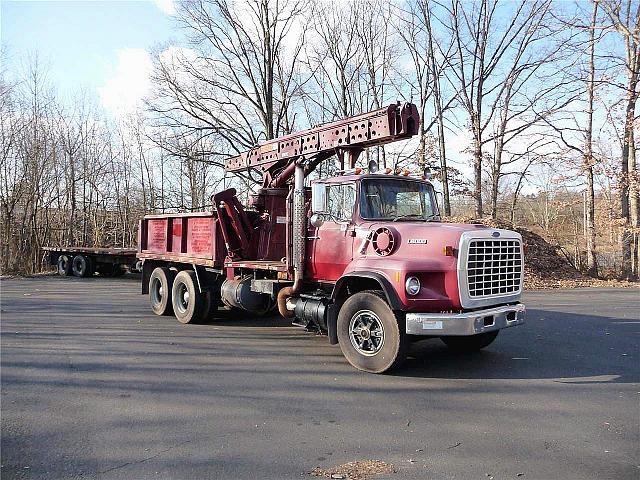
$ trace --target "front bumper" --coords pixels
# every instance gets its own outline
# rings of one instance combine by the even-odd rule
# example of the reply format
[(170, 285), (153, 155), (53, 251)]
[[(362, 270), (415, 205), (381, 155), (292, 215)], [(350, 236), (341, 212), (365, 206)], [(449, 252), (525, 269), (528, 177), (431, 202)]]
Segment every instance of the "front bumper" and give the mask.
[(525, 320), (525, 305), (521, 303), (455, 314), (441, 313), (406, 313), (406, 333), (412, 335), (435, 336), (468, 336), (501, 329), (523, 324)]

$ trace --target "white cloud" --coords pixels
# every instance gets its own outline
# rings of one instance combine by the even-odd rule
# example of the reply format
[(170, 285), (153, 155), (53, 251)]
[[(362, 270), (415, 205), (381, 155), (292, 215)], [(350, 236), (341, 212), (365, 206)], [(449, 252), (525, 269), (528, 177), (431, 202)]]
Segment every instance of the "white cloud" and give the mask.
[(168, 15), (172, 15), (176, 13), (176, 9), (175, 5), (174, 0), (153, 0), (153, 2), (156, 6), (158, 8), (163, 12)]
[(104, 107), (113, 114), (117, 116), (126, 115), (142, 105), (142, 101), (150, 89), (150, 76), (152, 72), (152, 61), (148, 52), (143, 49), (128, 48), (119, 51), (117, 63), (102, 87), (98, 89), (99, 96)]

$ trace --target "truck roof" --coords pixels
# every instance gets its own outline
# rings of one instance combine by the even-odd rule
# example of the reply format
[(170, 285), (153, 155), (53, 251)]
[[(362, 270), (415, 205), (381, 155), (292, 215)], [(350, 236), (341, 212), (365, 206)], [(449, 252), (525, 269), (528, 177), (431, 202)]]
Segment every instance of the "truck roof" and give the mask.
[(428, 183), (432, 183), (419, 177), (387, 174), (382, 174), (378, 173), (376, 174), (362, 174), (356, 175), (354, 174), (342, 175), (326, 178), (315, 180), (312, 183), (320, 182), (325, 183), (338, 183), (351, 182), (364, 179), (381, 179), (390, 178)]

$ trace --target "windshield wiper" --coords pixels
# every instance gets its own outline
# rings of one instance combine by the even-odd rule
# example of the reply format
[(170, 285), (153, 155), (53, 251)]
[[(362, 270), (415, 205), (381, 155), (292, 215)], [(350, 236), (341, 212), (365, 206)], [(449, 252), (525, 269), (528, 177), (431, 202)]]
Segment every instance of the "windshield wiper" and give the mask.
[(408, 218), (417, 217), (421, 219), (421, 220), (428, 221), (432, 220), (439, 216), (436, 214), (431, 214), (426, 217), (426, 218), (421, 214), (403, 214), (405, 215), (401, 215), (394, 217), (392, 221), (395, 222), (404, 218)]
[(392, 221), (394, 222), (401, 219), (406, 218), (417, 217), (421, 219), (424, 219), (424, 216), (421, 214), (403, 214), (405, 215), (401, 215), (394, 217)]

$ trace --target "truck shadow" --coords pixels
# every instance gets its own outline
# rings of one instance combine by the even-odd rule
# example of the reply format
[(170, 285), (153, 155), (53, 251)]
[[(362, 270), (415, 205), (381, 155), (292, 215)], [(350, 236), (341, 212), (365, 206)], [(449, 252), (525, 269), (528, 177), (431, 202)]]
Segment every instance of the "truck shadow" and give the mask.
[(452, 352), (437, 338), (418, 341), (411, 345), (408, 358), (403, 368), (391, 375), (402, 377), (415, 377), (453, 379), (553, 379), (560, 383), (627, 383), (640, 381), (638, 354), (640, 350), (639, 321), (625, 319), (540, 310), (528, 310), (527, 324), (515, 328), (503, 330), (492, 344), (481, 351), (461, 354)]

